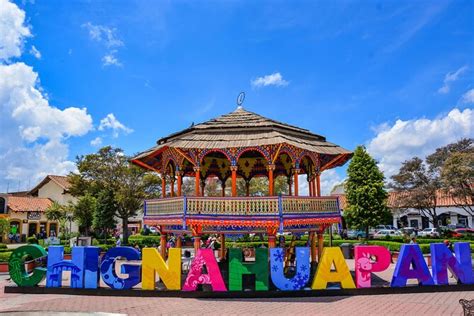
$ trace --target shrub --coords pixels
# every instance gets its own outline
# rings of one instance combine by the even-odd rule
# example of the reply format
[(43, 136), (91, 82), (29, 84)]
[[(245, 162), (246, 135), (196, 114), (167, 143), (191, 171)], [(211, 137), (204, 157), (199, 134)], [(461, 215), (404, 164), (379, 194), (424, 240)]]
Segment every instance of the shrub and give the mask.
[(0, 262), (8, 262), (9, 259), (12, 252), (4, 252), (0, 253)]
[(0, 249), (7, 249), (7, 245), (2, 243), (0, 243)]
[(30, 244), (38, 244), (38, 241), (36, 237), (34, 236), (29, 237), (27, 239), (27, 243)]

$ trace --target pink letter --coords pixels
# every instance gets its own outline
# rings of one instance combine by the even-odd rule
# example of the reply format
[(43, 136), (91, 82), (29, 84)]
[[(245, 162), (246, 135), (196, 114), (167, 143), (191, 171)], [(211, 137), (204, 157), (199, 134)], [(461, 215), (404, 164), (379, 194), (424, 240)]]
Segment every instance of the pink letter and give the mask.
[[(195, 291), (198, 284), (211, 284), (213, 291), (227, 291), (225, 284), (216, 261), (212, 249), (199, 249), (196, 256), (193, 261), (191, 267), (183, 287), (182, 290), (187, 291)], [(202, 274), (202, 269), (205, 264), (208, 274)]]
[[(390, 251), (389, 253), (388, 249), (382, 246), (355, 246), (355, 279), (357, 288), (362, 288), (371, 287), (371, 272), (380, 272), (385, 270), (389, 267), (391, 260)], [(371, 260), (371, 257), (376, 257), (375, 261)]]

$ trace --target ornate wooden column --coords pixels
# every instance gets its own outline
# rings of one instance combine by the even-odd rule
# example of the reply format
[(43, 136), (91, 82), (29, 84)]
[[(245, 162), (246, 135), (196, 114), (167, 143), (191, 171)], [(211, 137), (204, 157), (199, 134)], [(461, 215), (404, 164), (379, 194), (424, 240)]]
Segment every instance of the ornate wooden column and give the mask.
[(316, 249), (316, 235), (314, 231), (310, 231), (309, 235), (310, 243), (311, 263), (316, 262), (317, 254)]
[(324, 247), (323, 231), (322, 230), (318, 230), (317, 234), (318, 252), (318, 262), (320, 261)]
[(178, 235), (176, 240), (176, 244), (175, 248), (182, 248), (182, 236), (180, 236)]
[(309, 195), (311, 198), (313, 195), (312, 177), (310, 176), (308, 176), (307, 181), (308, 179)]
[(232, 185), (232, 195), (233, 197), (237, 196), (237, 174), (238, 166), (232, 166), (230, 167), (232, 174), (231, 173)]
[(221, 245), (219, 253), (220, 261), (225, 260), (226, 249), (225, 240), (225, 234), (221, 233), (220, 236), (220, 243)]
[(299, 194), (299, 187), (298, 178), (300, 170), (299, 168), (295, 168), (293, 169), (294, 177), (294, 181), (293, 179), (294, 185), (294, 196), (298, 196)]
[(182, 180), (183, 172), (181, 171), (177, 171), (177, 196), (182, 196)]
[(316, 175), (316, 193), (319, 198), (321, 195), (320, 180), (320, 175), (318, 172)]
[(226, 188), (225, 184), (225, 180), (221, 180), (221, 186), (222, 194), (221, 192), (223, 198), (224, 196), (225, 198), (225, 188)]
[(268, 248), (275, 248), (276, 246), (276, 238), (277, 228), (273, 227), (269, 227), (267, 228), (268, 244)]
[(269, 190), (269, 196), (273, 196), (274, 194), (274, 175), (275, 165), (273, 164), (269, 164), (267, 167), (268, 172)]
[(161, 175), (162, 187), (162, 198), (165, 198), (166, 196), (166, 178), (165, 174), (163, 174)]
[(194, 167), (195, 175), (195, 197), (200, 196), (200, 168), (198, 167)]
[(194, 239), (194, 243), (195, 257), (197, 253), (201, 246), (201, 227), (197, 225), (193, 225), (190, 228)]
[(200, 194), (201, 192), (200, 196), (205, 196), (205, 189), (206, 183), (206, 179), (201, 179), (200, 183), (201, 189)]
[(160, 239), (160, 252), (162, 257), (166, 260), (167, 248), (167, 235), (162, 229)]
[(174, 176), (171, 176), (170, 183), (170, 196), (173, 197), (175, 196), (175, 192), (174, 187), (175, 180)]

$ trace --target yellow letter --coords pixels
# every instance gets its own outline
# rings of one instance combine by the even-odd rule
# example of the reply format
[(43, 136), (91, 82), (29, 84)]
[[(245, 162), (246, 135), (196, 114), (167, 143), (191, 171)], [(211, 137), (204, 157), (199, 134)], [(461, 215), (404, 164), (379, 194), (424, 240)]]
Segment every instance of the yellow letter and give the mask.
[(156, 272), (166, 286), (168, 290), (181, 290), (181, 248), (169, 248), (168, 266), (156, 248), (143, 248), (142, 253), (142, 289), (147, 290), (155, 290), (155, 282)]
[[(341, 282), (341, 288), (355, 288), (354, 282), (344, 258), (341, 249), (338, 247), (328, 247), (323, 249), (322, 256), (320, 261), (317, 267), (317, 269), (312, 285), (312, 289), (326, 289), (328, 282)], [(331, 267), (333, 263), (336, 271), (332, 272)]]

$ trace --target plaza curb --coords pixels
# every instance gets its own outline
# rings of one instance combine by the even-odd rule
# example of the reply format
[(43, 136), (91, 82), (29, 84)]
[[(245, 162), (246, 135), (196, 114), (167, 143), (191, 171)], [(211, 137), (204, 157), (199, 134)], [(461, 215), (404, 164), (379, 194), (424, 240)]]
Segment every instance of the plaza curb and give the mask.
[(97, 296), (140, 297), (168, 297), (191, 298), (225, 299), (246, 298), (276, 298), (299, 297), (318, 297), (341, 296), (374, 295), (422, 293), (449, 292), (474, 291), (474, 284), (461, 284), (457, 285), (418, 286), (398, 287), (376, 287), (370, 288), (348, 289), (305, 290), (293, 291), (228, 291), (224, 292), (204, 291), (194, 291), (144, 290), (138, 289), (120, 290), (116, 290), (105, 288), (91, 289), (69, 288), (26, 287), (10, 286), (5, 286), (4, 293), (30, 294), (81, 295)]

